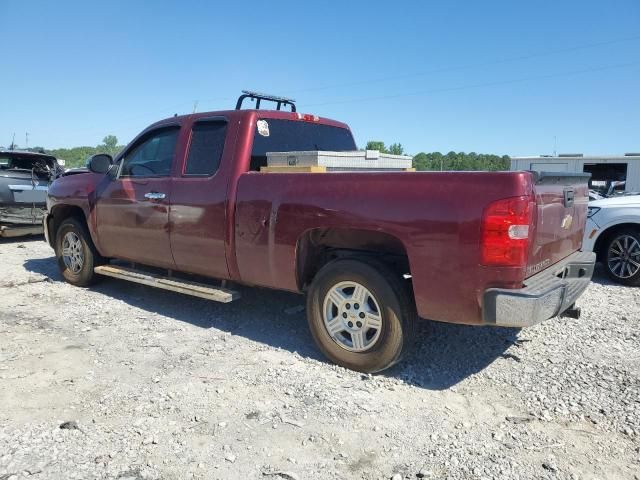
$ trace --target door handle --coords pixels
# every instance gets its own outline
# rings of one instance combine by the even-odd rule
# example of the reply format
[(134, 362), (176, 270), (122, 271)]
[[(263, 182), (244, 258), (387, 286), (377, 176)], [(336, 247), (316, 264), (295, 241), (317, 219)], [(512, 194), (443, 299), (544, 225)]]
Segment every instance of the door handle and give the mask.
[(152, 200), (160, 200), (165, 199), (166, 195), (165, 193), (157, 192), (149, 192), (144, 195), (145, 198)]

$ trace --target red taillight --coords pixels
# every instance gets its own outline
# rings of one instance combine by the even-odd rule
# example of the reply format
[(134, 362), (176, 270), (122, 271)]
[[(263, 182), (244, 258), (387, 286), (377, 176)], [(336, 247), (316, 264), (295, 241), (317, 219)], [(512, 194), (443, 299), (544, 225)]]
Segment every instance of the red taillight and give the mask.
[(309, 114), (296, 113), (294, 114), (298, 120), (308, 121), (309, 122), (317, 122), (319, 121), (319, 117), (315, 115)]
[(532, 232), (532, 221), (535, 204), (530, 196), (522, 196), (503, 199), (491, 203), (485, 210), (483, 214), (481, 237), (481, 264), (491, 266), (526, 266), (530, 236)]

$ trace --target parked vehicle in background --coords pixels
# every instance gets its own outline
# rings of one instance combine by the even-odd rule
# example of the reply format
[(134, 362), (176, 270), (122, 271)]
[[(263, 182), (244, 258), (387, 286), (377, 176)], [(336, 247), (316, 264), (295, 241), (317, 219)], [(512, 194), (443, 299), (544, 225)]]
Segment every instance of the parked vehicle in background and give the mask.
[[(329, 359), (348, 368), (368, 372), (383, 370), (398, 361), (413, 339), (416, 318), (477, 325), (524, 327), (562, 314), (579, 315), (574, 303), (590, 282), (596, 255), (579, 251), (588, 209), (587, 174), (516, 172), (384, 172), (266, 173), (267, 152), (353, 151), (357, 148), (347, 124), (295, 111), (292, 100), (245, 93), (234, 110), (203, 113), (167, 118), (148, 127), (114, 158), (96, 154), (89, 163), (90, 173), (66, 176), (56, 180), (49, 190), (46, 235), (66, 281), (86, 287), (102, 274), (225, 302), (235, 300), (239, 294), (224, 287), (227, 281), (307, 293), (307, 320), (316, 343)], [(277, 102), (278, 110), (242, 110), (242, 99)], [(223, 280), (220, 286), (199, 281), (197, 276)], [(292, 112), (280, 111), (281, 105), (290, 105)]]
[(640, 192), (635, 191), (629, 192), (622, 191), (618, 191), (612, 188), (603, 193), (595, 190), (589, 189), (589, 200), (591, 201), (622, 196), (629, 196), (640, 195)]
[(604, 196), (604, 195), (594, 190), (589, 189), (589, 201), (599, 200), (607, 197)]
[(602, 262), (608, 275), (615, 281), (627, 285), (640, 285), (640, 195), (623, 195), (593, 201), (589, 203), (588, 212), (588, 217), (582, 249), (584, 251), (594, 251), (597, 255), (597, 260)]
[(42, 224), (43, 217), (46, 210), (46, 201), (47, 189), (52, 181), (63, 173), (63, 169), (58, 163), (55, 157), (45, 154), (13, 150), (0, 150), (0, 237), (12, 237), (16, 236), (43, 233)]

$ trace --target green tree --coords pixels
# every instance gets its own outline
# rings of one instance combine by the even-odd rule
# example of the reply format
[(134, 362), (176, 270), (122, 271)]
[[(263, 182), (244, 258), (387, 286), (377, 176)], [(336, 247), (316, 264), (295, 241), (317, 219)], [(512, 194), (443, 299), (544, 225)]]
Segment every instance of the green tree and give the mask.
[(429, 170), (429, 164), (430, 160), (428, 155), (424, 152), (420, 152), (413, 157), (413, 162), (412, 166), (417, 170)]
[(97, 149), (109, 154), (113, 156), (119, 151), (118, 144), (118, 140), (116, 136), (112, 135), (108, 135), (103, 138), (103, 144), (98, 146)]
[(388, 153), (388, 152), (383, 141), (375, 141), (371, 140), (373, 141), (368, 141), (366, 147), (367, 150), (377, 150), (381, 152), (382, 153)]
[(395, 155), (402, 155), (404, 154), (404, 150), (401, 144), (399, 143), (394, 143), (390, 145), (388, 149), (388, 153)]
[(83, 146), (70, 148), (48, 149), (45, 152), (52, 155), (57, 158), (65, 160), (65, 168), (72, 168), (85, 166), (88, 158), (97, 153), (108, 153), (113, 156), (125, 147), (118, 145), (117, 137), (112, 135), (108, 135), (103, 139), (103, 143), (95, 147)]
[(387, 147), (383, 141), (375, 140), (371, 140), (367, 142), (366, 147), (367, 150), (377, 150), (383, 153), (391, 154), (396, 155), (402, 155), (405, 153), (402, 144), (398, 143), (394, 143)]
[(419, 153), (413, 157), (413, 165), (418, 170), (473, 170), (486, 170), (490, 171), (503, 170), (508, 170), (510, 167), (510, 157), (487, 154), (479, 154), (475, 152), (466, 153), (450, 151), (445, 156), (438, 152), (427, 153), (423, 152)]

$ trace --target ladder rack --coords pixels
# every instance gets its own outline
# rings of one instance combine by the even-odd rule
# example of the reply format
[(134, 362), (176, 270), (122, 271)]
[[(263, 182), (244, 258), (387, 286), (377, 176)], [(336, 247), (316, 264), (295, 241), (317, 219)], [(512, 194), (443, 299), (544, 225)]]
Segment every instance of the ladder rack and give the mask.
[(261, 101), (267, 101), (277, 103), (277, 110), (281, 110), (281, 106), (290, 106), (292, 112), (296, 112), (295, 100), (290, 98), (283, 97), (261, 93), (246, 90), (242, 90), (242, 95), (238, 99), (236, 105), (236, 110), (241, 110), (243, 101), (248, 98), (252, 101), (256, 101), (255, 109), (260, 109)]

